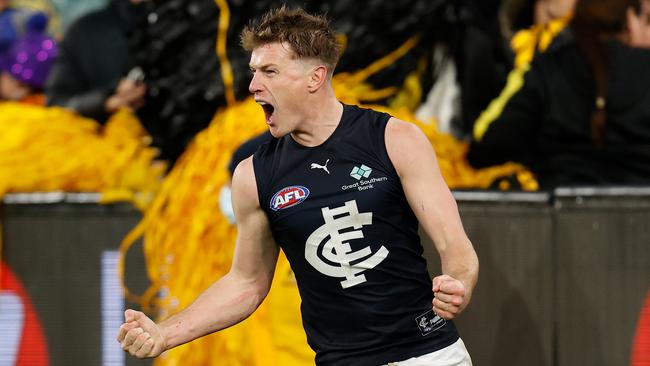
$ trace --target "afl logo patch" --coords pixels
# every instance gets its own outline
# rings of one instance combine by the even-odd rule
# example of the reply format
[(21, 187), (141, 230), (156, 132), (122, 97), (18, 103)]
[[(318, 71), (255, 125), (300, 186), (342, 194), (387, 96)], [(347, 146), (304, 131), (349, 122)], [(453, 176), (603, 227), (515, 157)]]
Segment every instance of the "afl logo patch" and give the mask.
[(303, 186), (290, 186), (282, 189), (275, 194), (272, 198), (270, 202), (270, 207), (273, 211), (277, 211), (295, 206), (301, 203), (308, 197), (310, 192), (309, 189)]

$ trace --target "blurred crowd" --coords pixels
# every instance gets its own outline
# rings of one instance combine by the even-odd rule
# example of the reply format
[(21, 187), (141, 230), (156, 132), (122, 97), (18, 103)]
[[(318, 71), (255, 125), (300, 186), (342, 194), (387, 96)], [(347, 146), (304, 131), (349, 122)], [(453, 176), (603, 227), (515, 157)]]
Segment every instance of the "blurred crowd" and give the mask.
[[(376, 104), (408, 106), (420, 120), (435, 120), (440, 131), (468, 144), (467, 159), (476, 169), (515, 161), (529, 168), (544, 189), (565, 185), (640, 185), (650, 183), (650, 76), (650, 0), (431, 0), (371, 1), (368, 5), (333, 0), (305, 4), (289, 1), (246, 1), (215, 2), (211, 0), (110, 0), (85, 2), (0, 0), (0, 100), (66, 108), (103, 124), (118, 110), (126, 108), (135, 112), (160, 152), (159, 159), (175, 163), (195, 135), (208, 126), (218, 109), (247, 96), (248, 55), (239, 48), (237, 34), (250, 18), (282, 3), (305, 6), (308, 11), (328, 12), (345, 49), (336, 72), (361, 70), (416, 36), (419, 42), (407, 54), (367, 79), (377, 91), (395, 87), (409, 92), (374, 98)], [(252, 153), (263, 136), (235, 153), (235, 161)], [(216, 40), (225, 27), (226, 48), (219, 54)], [(227, 59), (233, 71), (231, 78), (221, 72)]]
[[(524, 64), (522, 76), (508, 84), (511, 89), (498, 110), (476, 125), (468, 156), (469, 162), (478, 168), (508, 161), (518, 161), (529, 167), (536, 175), (542, 187), (581, 185), (642, 185), (650, 183), (650, 110), (648, 102), (650, 95), (650, 28), (649, 24), (650, 2), (645, 0), (579, 0), (574, 4), (571, 18), (566, 29), (557, 35), (544, 53), (534, 57), (530, 64)], [(555, 10), (549, 7), (553, 2), (547, 1), (547, 14), (553, 15)]]
[(47, 32), (48, 16), (45, 12), (24, 8), (12, 6), (9, 0), (1, 0), (0, 6), (0, 97), (4, 100), (24, 100), (22, 101), (44, 104), (42, 95), (45, 83), (51, 68), (58, 54), (57, 42)]

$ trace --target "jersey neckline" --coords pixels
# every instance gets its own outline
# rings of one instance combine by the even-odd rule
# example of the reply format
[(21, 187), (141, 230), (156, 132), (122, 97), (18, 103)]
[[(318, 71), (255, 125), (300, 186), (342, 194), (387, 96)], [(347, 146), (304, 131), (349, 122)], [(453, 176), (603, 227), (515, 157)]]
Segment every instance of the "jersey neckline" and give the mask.
[(328, 145), (333, 141), (340, 135), (345, 123), (350, 110), (350, 106), (338, 101), (343, 106), (343, 110), (339, 121), (336, 127), (327, 139), (320, 144), (315, 146), (306, 146), (301, 144), (295, 140), (291, 134), (287, 135), (289, 141), (291, 145), (299, 149), (306, 150), (321, 148)]

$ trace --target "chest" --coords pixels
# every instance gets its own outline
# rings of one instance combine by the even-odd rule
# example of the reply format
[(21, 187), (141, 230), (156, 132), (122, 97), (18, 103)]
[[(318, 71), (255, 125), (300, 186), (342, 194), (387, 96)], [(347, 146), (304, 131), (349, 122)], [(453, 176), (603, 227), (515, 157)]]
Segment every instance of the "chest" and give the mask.
[(401, 193), (399, 181), (391, 166), (374, 154), (366, 153), (357, 159), (354, 153), (348, 154), (335, 153), (330, 155), (326, 152), (311, 152), (298, 156), (294, 153), (291, 159), (284, 159), (273, 174), (267, 195), (268, 199), (268, 209), (272, 222), (312, 220), (321, 215), (323, 209), (342, 206), (349, 201), (355, 201), (356, 205), (368, 210), (376, 211)]
[(266, 184), (267, 189), (261, 200), (260, 204), (265, 206), (271, 226), (276, 234), (285, 234), (297, 240), (304, 240), (308, 234), (325, 223), (329, 214), (332, 219), (356, 213), (371, 213), (376, 220), (380, 215), (390, 215), (392, 210), (402, 209), (404, 196), (399, 179), (383, 145), (343, 138), (335, 145), (312, 149), (295, 149), (290, 147), (281, 147), (276, 152)]

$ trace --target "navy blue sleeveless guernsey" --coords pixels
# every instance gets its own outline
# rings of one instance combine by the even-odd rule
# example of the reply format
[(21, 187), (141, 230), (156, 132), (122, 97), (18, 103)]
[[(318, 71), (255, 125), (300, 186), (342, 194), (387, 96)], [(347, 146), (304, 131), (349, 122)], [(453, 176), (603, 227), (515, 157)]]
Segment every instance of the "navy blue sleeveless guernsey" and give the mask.
[(318, 147), (306, 147), (299, 144), (289, 135), (262, 145), (254, 155), (253, 161), (260, 203), (267, 215), (274, 238), (285, 253), (295, 274), (302, 300), (301, 311), (308, 342), (316, 352), (316, 365), (376, 366), (429, 353), (454, 343), (459, 337), (452, 322), (443, 320), (432, 312), (432, 287), (418, 234), (418, 222), (405, 197), (398, 175), (388, 156), (383, 136), (390, 115), (345, 104), (341, 121), (329, 139)]

